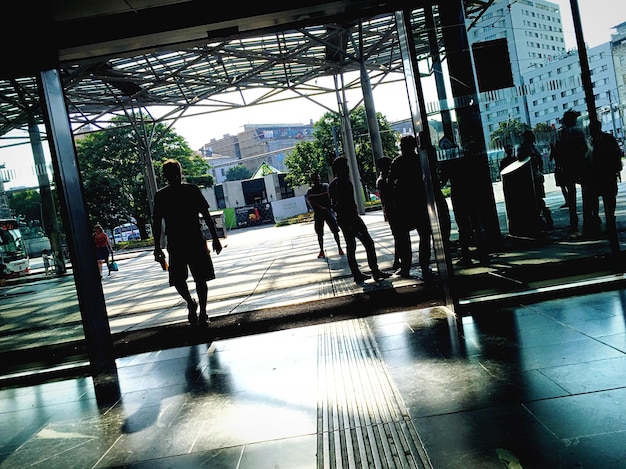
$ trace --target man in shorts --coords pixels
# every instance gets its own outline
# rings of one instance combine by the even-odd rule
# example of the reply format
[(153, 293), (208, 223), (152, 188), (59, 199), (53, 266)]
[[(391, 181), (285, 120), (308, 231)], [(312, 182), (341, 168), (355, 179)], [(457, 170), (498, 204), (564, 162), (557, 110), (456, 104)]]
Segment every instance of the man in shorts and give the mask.
[(311, 175), (311, 186), (307, 192), (306, 198), (314, 213), (314, 229), (316, 233), (320, 250), (317, 258), (325, 258), (324, 243), (324, 224), (326, 223), (333, 234), (335, 240), (338, 248), (339, 255), (345, 255), (340, 244), (339, 229), (332, 206), (327, 183), (322, 183), (318, 172)]
[[(213, 249), (217, 255), (223, 250), (214, 223), (209, 211), (209, 205), (197, 185), (182, 183), (182, 169), (178, 161), (170, 159), (163, 163), (162, 172), (169, 185), (157, 191), (154, 199), (153, 230), (155, 245), (154, 254), (156, 262), (161, 262), (165, 256), (161, 246), (162, 222), (164, 221), (169, 259), (169, 282), (187, 303), (189, 324), (194, 325), (207, 326), (209, 321), (206, 310), (208, 292), (207, 281), (215, 278), (214, 268), (201, 225), (199, 215), (203, 216), (205, 222), (211, 233)], [(198, 303), (192, 298), (187, 285), (188, 270), (195, 281)], [(199, 305), (199, 319), (196, 313)]]

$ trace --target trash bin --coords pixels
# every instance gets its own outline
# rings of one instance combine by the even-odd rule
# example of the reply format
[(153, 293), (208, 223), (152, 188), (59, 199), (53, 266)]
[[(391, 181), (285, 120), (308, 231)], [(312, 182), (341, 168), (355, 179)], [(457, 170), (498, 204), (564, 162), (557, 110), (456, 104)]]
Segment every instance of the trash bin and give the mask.
[(523, 160), (513, 162), (503, 169), (501, 173), (509, 235), (514, 236), (531, 236), (537, 233), (538, 229), (538, 210), (535, 193), (530, 157)]

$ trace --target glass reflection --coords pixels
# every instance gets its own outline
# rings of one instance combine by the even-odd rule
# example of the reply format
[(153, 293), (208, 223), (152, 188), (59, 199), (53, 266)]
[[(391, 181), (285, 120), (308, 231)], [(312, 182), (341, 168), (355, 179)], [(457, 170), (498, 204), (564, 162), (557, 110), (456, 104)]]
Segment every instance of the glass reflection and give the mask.
[[(40, 109), (35, 79), (0, 81), (0, 108), (13, 107), (17, 101), (25, 111), (11, 115), (12, 120), (3, 124), (3, 132), (0, 136), (0, 313), (3, 321), (0, 331), (0, 354), (5, 355), (0, 370), (0, 375), (4, 376), (30, 369), (48, 369), (63, 365), (66, 360), (84, 362), (86, 358), (74, 342), (84, 339), (78, 301), (73, 277), (68, 275), (69, 255), (54, 179), (51, 155), (41, 116), (35, 110)], [(73, 343), (70, 353), (58, 353), (58, 348)]]

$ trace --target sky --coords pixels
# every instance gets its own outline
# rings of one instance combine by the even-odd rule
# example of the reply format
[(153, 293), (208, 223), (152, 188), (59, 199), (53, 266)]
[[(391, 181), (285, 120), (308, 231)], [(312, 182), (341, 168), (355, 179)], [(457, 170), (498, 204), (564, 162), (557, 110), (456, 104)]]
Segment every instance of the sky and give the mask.
[[(184, 137), (192, 149), (197, 150), (212, 139), (219, 139), (227, 134), (234, 135), (241, 131), (244, 124), (278, 124), (282, 123), (305, 124), (319, 119), (327, 110), (304, 99), (298, 99), (278, 104), (268, 104), (196, 117), (183, 118), (175, 126), (175, 131)], [(590, 48), (609, 41), (613, 26), (626, 22), (626, 0), (578, 0), (584, 39)], [(409, 118), (410, 113), (406, 100), (406, 88), (402, 82), (381, 86), (374, 90), (374, 102), (377, 112), (381, 113), (391, 122)], [(570, 0), (551, 0), (560, 6), (563, 27), (567, 49), (576, 48), (576, 41), (571, 12)], [(433, 88), (429, 89), (425, 88), (425, 101), (437, 100)], [(348, 96), (348, 106), (353, 107), (361, 97), (355, 97), (353, 103)], [(429, 92), (434, 94), (429, 100)]]
[[(269, 104), (216, 113), (209, 115), (180, 119), (175, 125), (174, 130), (186, 139), (192, 149), (198, 150), (213, 139), (220, 139), (226, 134), (234, 135), (241, 131), (244, 124), (279, 124), (283, 123), (304, 124), (317, 121), (328, 110), (305, 99), (297, 99), (278, 104)], [(578, 0), (584, 38), (590, 48), (609, 41), (613, 26), (626, 22), (626, 0)], [(376, 87), (373, 92), (375, 109), (385, 116), (389, 122), (393, 122), (410, 118), (405, 84), (402, 82)], [(7, 189), (11, 187), (37, 185), (37, 180), (33, 173), (32, 156), (28, 147), (0, 149), (0, 164), (7, 163), (7, 168), (17, 171), (17, 177), (5, 185)], [(576, 48), (576, 41), (570, 11), (570, 0), (551, 0), (560, 6), (567, 49)], [(426, 102), (437, 100), (434, 86), (430, 86), (426, 83), (424, 88)], [(346, 99), (350, 108), (358, 104), (362, 98), (359, 91)], [(334, 110), (336, 106), (335, 97), (329, 95), (325, 100), (326, 106)]]

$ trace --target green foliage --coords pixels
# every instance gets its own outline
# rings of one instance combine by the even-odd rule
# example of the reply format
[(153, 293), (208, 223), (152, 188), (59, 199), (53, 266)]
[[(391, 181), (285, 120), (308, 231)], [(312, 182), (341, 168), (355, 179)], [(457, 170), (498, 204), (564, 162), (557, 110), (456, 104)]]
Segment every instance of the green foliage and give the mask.
[(539, 144), (544, 143), (550, 143), (556, 140), (556, 130), (549, 124), (539, 122), (533, 130), (536, 138), (536, 142)]
[(531, 130), (529, 125), (520, 121), (519, 119), (513, 119), (501, 122), (500, 121), (499, 127), (492, 132), (490, 138), (491, 142), (494, 146), (503, 148), (505, 144), (509, 143), (515, 146), (521, 143), (523, 134), (526, 130)]
[(249, 179), (252, 175), (251, 171), (241, 164), (237, 164), (239, 165), (234, 166), (227, 170), (226, 175), (226, 181), (237, 181), (242, 180)]
[(37, 221), (41, 221), (41, 205), (42, 201), (40, 193), (36, 190), (32, 189), (25, 189), (27, 190), (18, 191), (11, 193), (8, 199), (9, 206), (14, 214), (22, 220), (27, 220), (28, 222)]
[[(342, 136), (341, 123), (339, 116), (335, 113), (327, 112), (314, 125), (313, 140), (299, 143), (285, 161), (290, 173), (286, 176), (287, 183), (292, 186), (304, 185), (310, 183), (310, 175), (315, 172), (319, 173), (323, 181), (328, 181), (331, 165), (336, 155), (345, 155)], [(367, 121), (365, 107), (359, 106), (350, 115), (350, 122), (361, 180), (364, 186), (373, 190), (377, 176)], [(382, 115), (377, 116), (384, 154), (394, 158), (398, 151), (396, 145), (397, 138), (389, 123)]]
[(318, 145), (318, 140), (313, 141), (303, 141), (297, 144), (293, 150), (285, 160), (285, 164), (289, 170), (288, 174), (285, 177), (287, 184), (292, 187), (309, 184), (310, 182), (310, 176), (314, 173), (320, 174), (321, 178), (327, 182), (328, 176), (328, 165), (325, 160)]
[(270, 174), (274, 174), (275, 172), (274, 168), (272, 168), (269, 164), (265, 163), (263, 163), (260, 167), (261, 176), (266, 176)]
[[(158, 187), (163, 187), (166, 183), (161, 174), (162, 162), (170, 158), (177, 159), (181, 164), (185, 178), (200, 178), (207, 183), (214, 184), (209, 171), (210, 167), (202, 157), (191, 150), (183, 137), (176, 134), (168, 127), (161, 123), (153, 123), (147, 116), (143, 116), (145, 127), (137, 128), (138, 123), (132, 123), (125, 117), (117, 117), (113, 119), (110, 127), (104, 130), (85, 135), (77, 139), (77, 153), (89, 218), (92, 224), (100, 223), (106, 228), (111, 229), (134, 218), (137, 222), (142, 238), (146, 238), (145, 224), (150, 222), (150, 216), (144, 169), (141, 154), (149, 154), (153, 165)], [(147, 138), (147, 142), (138, 137), (138, 133)]]

